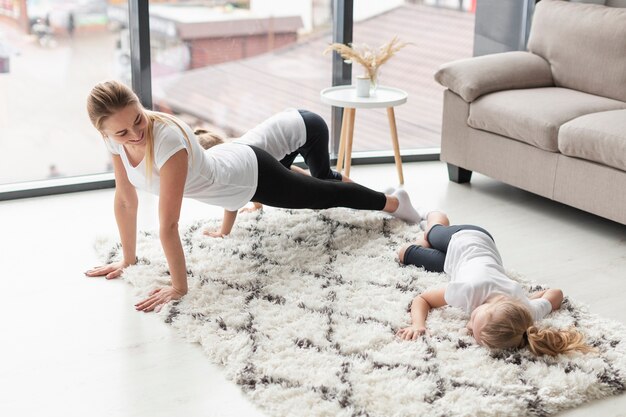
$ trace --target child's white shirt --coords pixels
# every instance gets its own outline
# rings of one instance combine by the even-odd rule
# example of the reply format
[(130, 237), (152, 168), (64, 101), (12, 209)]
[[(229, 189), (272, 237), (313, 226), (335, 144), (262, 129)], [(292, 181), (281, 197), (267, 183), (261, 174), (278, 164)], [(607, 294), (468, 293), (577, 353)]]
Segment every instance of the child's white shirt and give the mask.
[(249, 131), (233, 142), (238, 143), (255, 146), (267, 152), (277, 160), (281, 160), (287, 155), (292, 153), (301, 147), (306, 141), (306, 126), (302, 117), (297, 109), (287, 109), (274, 115)]
[(160, 186), (160, 170), (169, 158), (182, 149), (186, 149), (188, 154), (188, 168), (183, 197), (191, 198), (233, 211), (237, 210), (248, 203), (256, 191), (258, 179), (258, 163), (253, 150), (248, 146), (232, 143), (215, 146), (205, 151), (199, 144), (192, 129), (182, 121), (177, 120), (188, 136), (191, 147), (191, 152), (181, 130), (175, 125), (155, 121), (153, 129), (154, 143), (154, 159), (151, 180), (147, 181), (146, 175), (145, 158), (134, 168), (130, 162), (123, 146), (110, 140), (105, 140), (108, 149), (112, 153), (120, 156), (131, 184), (138, 188), (158, 195)]
[(463, 230), (454, 234), (451, 238), (446, 255), (444, 266), (444, 271), (449, 275), (451, 280), (446, 289), (444, 297), (449, 305), (463, 309), (469, 314), (477, 307), (484, 303), (489, 297), (495, 294), (507, 295), (520, 301), (527, 305), (535, 322), (540, 320), (552, 311), (551, 303), (545, 299), (529, 299), (525, 294), (521, 285), (507, 277), (504, 271), (500, 254), (493, 240), (487, 234), (474, 230)]

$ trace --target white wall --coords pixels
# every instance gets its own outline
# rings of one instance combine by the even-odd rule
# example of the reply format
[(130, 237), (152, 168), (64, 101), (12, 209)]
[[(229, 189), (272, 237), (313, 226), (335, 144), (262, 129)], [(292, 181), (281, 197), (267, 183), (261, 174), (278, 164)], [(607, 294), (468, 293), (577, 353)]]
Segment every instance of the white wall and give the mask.
[[(261, 15), (282, 16), (291, 16), (296, 15), (301, 16), (304, 25), (303, 32), (310, 32), (313, 27), (313, 18), (312, 14), (313, 6), (313, 0), (250, 0), (250, 10)], [(395, 8), (405, 3), (404, 0), (354, 0), (354, 21), (361, 21)], [(330, 10), (331, 0), (328, 0), (328, 7)], [(318, 4), (317, 7), (324, 7), (323, 4)], [(324, 3), (319, 1), (316, 3)]]
[(302, 31), (309, 32), (312, 30), (312, 0), (250, 0), (250, 10), (255, 14), (271, 16), (301, 16), (304, 27)]
[(395, 8), (405, 3), (405, 0), (354, 0), (354, 21), (356, 22), (361, 21)]

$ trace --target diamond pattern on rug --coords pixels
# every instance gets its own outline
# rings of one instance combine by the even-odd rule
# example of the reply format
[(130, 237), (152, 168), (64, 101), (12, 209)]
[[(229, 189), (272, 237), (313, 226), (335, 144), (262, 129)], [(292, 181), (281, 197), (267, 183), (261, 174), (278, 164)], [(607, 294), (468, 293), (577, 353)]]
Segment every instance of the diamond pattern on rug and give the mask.
[[(459, 309), (448, 307), (431, 311), (428, 321), (430, 336), (412, 342), (397, 340), (394, 332), (410, 322), (408, 310), (412, 298), (426, 289), (446, 284), (446, 275), (430, 273), (418, 268), (401, 266), (395, 256), (400, 245), (418, 238), (419, 229), (375, 212), (358, 212), (347, 209), (321, 210), (269, 210), (262, 213), (241, 215), (232, 234), (223, 240), (202, 236), (204, 227), (217, 228), (220, 220), (199, 221), (181, 231), (189, 275), (189, 292), (181, 301), (170, 304), (159, 313), (166, 323), (181, 331), (191, 341), (199, 342), (211, 360), (224, 366), (228, 378), (236, 382), (268, 415), (277, 416), (546, 416), (593, 399), (623, 393), (626, 380), (626, 326), (600, 318), (566, 298), (562, 308), (545, 318), (544, 324), (559, 327), (577, 326), (598, 349), (597, 354), (537, 358), (527, 351), (490, 351), (477, 345), (464, 328), (468, 317)], [(139, 264), (125, 270), (124, 278), (136, 286), (141, 296), (157, 286), (169, 283), (167, 265), (156, 234), (141, 233), (138, 240)], [(108, 261), (119, 258), (121, 245), (100, 241), (98, 251)], [(529, 292), (540, 289), (513, 275)]]

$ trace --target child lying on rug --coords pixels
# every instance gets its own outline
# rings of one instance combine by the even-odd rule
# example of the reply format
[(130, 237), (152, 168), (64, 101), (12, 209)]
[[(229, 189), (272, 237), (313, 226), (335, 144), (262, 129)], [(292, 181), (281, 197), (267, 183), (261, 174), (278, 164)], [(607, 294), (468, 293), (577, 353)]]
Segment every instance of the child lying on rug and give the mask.
[[(307, 171), (292, 165), (298, 154), (302, 155), (313, 177), (325, 180), (333, 180), (347, 182), (353, 181), (346, 176), (331, 170), (328, 152), (328, 131), (323, 119), (314, 113), (304, 110), (286, 110), (271, 117), (232, 142), (256, 146), (272, 155), (285, 167), (300, 174), (309, 175)], [(227, 142), (218, 132), (204, 129), (197, 129), (195, 133), (201, 146), (206, 150), (212, 147)], [(292, 127), (301, 124), (303, 119), (305, 123), (306, 136), (302, 144), (302, 135), (291, 134)], [(262, 209), (263, 205), (257, 202), (253, 202), (253, 206), (241, 209), (240, 212), (251, 212)], [(203, 234), (215, 237), (221, 237), (228, 234), (223, 231), (213, 231), (205, 230)]]
[(466, 326), (479, 344), (491, 348), (518, 348), (527, 346), (536, 355), (552, 355), (573, 351), (589, 352), (593, 349), (585, 344), (583, 336), (579, 331), (539, 328), (533, 324), (551, 312), (560, 308), (563, 298), (562, 290), (550, 289), (536, 292), (527, 297), (520, 285), (506, 276), (499, 253), (492, 237), (486, 230), (477, 226), (467, 225), (450, 226), (448, 217), (442, 212), (432, 212), (428, 215), (426, 231), (423, 238), (413, 244), (404, 246), (399, 252), (399, 259), (403, 264), (420, 266), (431, 272), (445, 272), (450, 275), (450, 282), (447, 287), (426, 291), (416, 297), (411, 304), (411, 326), (399, 330), (396, 335), (405, 340), (413, 340), (426, 332), (426, 320), (430, 309), (449, 305), (460, 308), (471, 316)]

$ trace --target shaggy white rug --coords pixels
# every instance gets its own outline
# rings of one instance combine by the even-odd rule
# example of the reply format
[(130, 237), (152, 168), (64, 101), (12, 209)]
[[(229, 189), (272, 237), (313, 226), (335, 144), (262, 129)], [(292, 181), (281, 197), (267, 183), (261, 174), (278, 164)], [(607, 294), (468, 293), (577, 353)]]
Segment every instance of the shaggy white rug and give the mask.
[[(427, 322), (432, 335), (412, 342), (398, 340), (393, 333), (410, 321), (408, 310), (412, 298), (427, 288), (445, 284), (446, 276), (399, 265), (395, 257), (399, 246), (417, 237), (420, 230), (378, 213), (336, 209), (320, 211), (297, 211), (275, 210), (240, 216), (232, 235), (222, 240), (202, 236), (203, 227), (218, 227), (219, 220), (200, 221), (181, 231), (189, 272), (189, 294), (180, 301), (168, 306), (159, 313), (166, 322), (183, 332), (190, 341), (199, 342), (210, 359), (224, 366), (227, 374), (270, 416), (544, 416), (595, 399), (623, 392), (626, 379), (626, 328), (622, 325), (591, 314), (567, 298), (561, 310), (548, 316), (544, 324), (565, 327), (574, 325), (585, 333), (592, 344), (598, 347), (599, 354), (536, 358), (527, 351), (490, 351), (477, 345), (464, 328), (468, 317), (460, 310), (449, 307), (433, 310)], [(128, 268), (123, 277), (138, 288), (138, 294), (145, 295), (151, 288), (168, 282), (167, 268), (157, 235), (141, 233), (138, 243), (139, 265)], [(99, 251), (107, 261), (119, 257), (119, 245), (99, 241)], [(523, 282), (528, 291), (541, 288)]]

